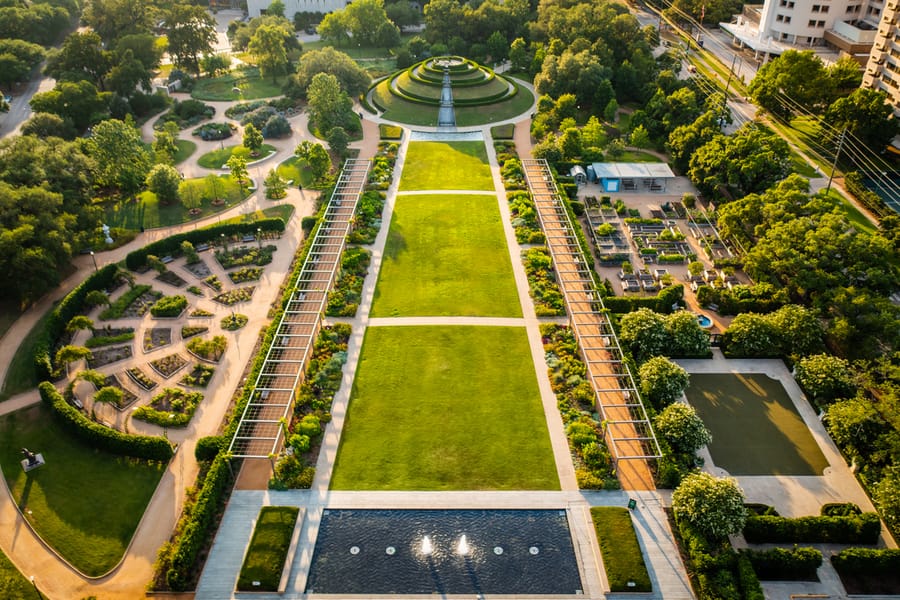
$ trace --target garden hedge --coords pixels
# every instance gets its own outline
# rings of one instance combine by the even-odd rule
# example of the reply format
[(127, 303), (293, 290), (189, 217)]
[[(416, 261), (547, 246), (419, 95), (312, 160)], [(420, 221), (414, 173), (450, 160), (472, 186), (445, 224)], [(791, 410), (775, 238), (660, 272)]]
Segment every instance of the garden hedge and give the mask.
[(794, 547), (793, 549), (777, 548), (766, 550), (743, 550), (742, 553), (748, 558), (760, 580), (779, 581), (818, 581), (817, 571), (822, 563), (822, 553), (814, 548), (804, 547)]
[(895, 576), (900, 570), (900, 549), (849, 548), (839, 552), (831, 557), (831, 561), (836, 571), (840, 574), (846, 573), (860, 578), (867, 577), (876, 578), (886, 576)]
[(137, 270), (147, 265), (147, 256), (151, 255), (160, 257), (181, 255), (181, 243), (188, 241), (196, 246), (202, 243), (217, 243), (223, 234), (228, 237), (237, 235), (256, 234), (257, 228), (265, 232), (284, 232), (285, 224), (281, 218), (269, 218), (256, 221), (243, 223), (227, 223), (177, 234), (149, 244), (128, 254), (125, 260), (127, 268), (131, 270)]
[(622, 296), (608, 296), (603, 298), (604, 307), (614, 313), (621, 314), (632, 312), (640, 308), (647, 308), (663, 314), (673, 313), (672, 305), (681, 302), (684, 296), (683, 284), (677, 284), (662, 289), (658, 295), (650, 297)]
[(60, 338), (71, 318), (84, 312), (84, 299), (89, 292), (97, 290), (105, 291), (114, 281), (118, 268), (116, 264), (109, 264), (94, 272), (65, 296), (53, 310), (45, 323), (43, 331), (39, 334), (34, 351), (34, 363), (37, 380), (46, 380), (52, 378), (53, 368), (51, 355), (56, 340)]
[(140, 435), (125, 434), (90, 420), (81, 412), (69, 404), (52, 383), (44, 381), (38, 387), (42, 401), (50, 407), (56, 418), (63, 426), (90, 446), (113, 453), (149, 460), (168, 461), (173, 455), (173, 448), (169, 441), (161, 437)]
[(796, 518), (790, 518), (765, 515), (761, 516), (749, 515), (743, 533), (748, 543), (829, 543), (852, 544), (874, 544), (878, 542), (881, 530), (881, 522), (877, 513), (864, 513), (860, 515), (844, 516), (808, 516)]

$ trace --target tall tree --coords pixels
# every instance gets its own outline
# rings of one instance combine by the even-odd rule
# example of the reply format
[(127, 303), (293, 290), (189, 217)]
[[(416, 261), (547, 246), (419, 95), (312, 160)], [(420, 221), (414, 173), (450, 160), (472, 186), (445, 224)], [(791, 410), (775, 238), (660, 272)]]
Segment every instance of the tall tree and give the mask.
[(821, 136), (828, 144), (835, 141), (838, 131), (843, 130), (858, 140), (865, 146), (874, 149), (884, 149), (900, 130), (900, 126), (894, 116), (892, 107), (888, 102), (888, 97), (885, 91), (859, 88), (846, 97), (838, 99), (830, 105), (824, 115)]
[(93, 123), (103, 119), (108, 111), (109, 93), (99, 93), (97, 89), (90, 81), (80, 81), (78, 82), (59, 82), (52, 90), (35, 94), (32, 98), (30, 105), (35, 112), (45, 112), (55, 114), (70, 121), (79, 131), (84, 131)]
[(327, 73), (336, 77), (341, 87), (348, 95), (355, 97), (365, 92), (372, 78), (351, 58), (346, 54), (329, 46), (321, 49), (305, 52), (300, 58), (296, 75), (293, 79), (292, 84), (298, 91), (298, 95), (305, 96), (308, 88), (314, 76), (320, 73)]
[(180, 174), (175, 168), (167, 164), (157, 164), (152, 167), (147, 175), (146, 182), (148, 189), (156, 195), (160, 203), (167, 205), (175, 203), (179, 200), (179, 187), (182, 181)]
[(121, 37), (139, 34), (149, 34), (151, 30), (151, 5), (143, 0), (92, 0), (86, 4), (82, 17), (82, 20), (100, 35), (104, 42), (109, 44)]
[(143, 187), (151, 165), (150, 155), (143, 147), (139, 131), (130, 124), (114, 119), (110, 119), (97, 124), (93, 129), (93, 134), (88, 143), (89, 152), (98, 165), (97, 181), (99, 185), (116, 189), (124, 196), (131, 197)]
[(214, 19), (204, 8), (195, 5), (177, 4), (171, 10), (165, 22), (169, 46), (169, 53), (173, 58), (173, 62), (179, 67), (199, 76), (200, 72), (200, 56), (212, 53), (217, 38)]
[(824, 109), (833, 99), (834, 87), (821, 59), (811, 51), (789, 50), (762, 66), (747, 88), (755, 102), (779, 117), (786, 118), (800, 110), (818, 112)]
[(42, 62), (46, 52), (40, 45), (17, 39), (0, 39), (0, 85), (7, 90), (15, 83), (27, 80), (33, 68)]
[(350, 38), (351, 22), (345, 11), (339, 11), (328, 12), (323, 18), (317, 28), (317, 32), (322, 39), (339, 47), (349, 42)]
[(319, 131), (326, 132), (335, 127), (346, 125), (352, 117), (352, 102), (345, 92), (341, 90), (339, 82), (335, 76), (325, 73), (319, 73), (313, 77), (307, 91), (308, 109), (311, 120)]
[(67, 37), (61, 49), (51, 55), (48, 59), (44, 73), (60, 81), (73, 81), (88, 80), (98, 87), (101, 91), (105, 91), (104, 83), (106, 75), (113, 64), (114, 53), (104, 50), (100, 36), (96, 33), (91, 31), (82, 32), (76, 31)]
[(284, 33), (282, 29), (272, 25), (263, 25), (256, 30), (248, 45), (248, 51), (256, 60), (264, 76), (272, 76), (273, 82), (277, 82), (278, 76), (285, 73), (289, 62), (284, 42)]
[(313, 143), (308, 141), (304, 141), (299, 144), (295, 150), (295, 155), (306, 161), (312, 173), (313, 179), (317, 181), (321, 180), (328, 172), (331, 166), (330, 159), (327, 152), (321, 143)]
[(729, 535), (740, 531), (746, 521), (746, 509), (743, 504), (744, 500), (743, 492), (733, 479), (715, 477), (707, 473), (693, 473), (685, 477), (672, 496), (672, 507), (677, 519), (684, 519), (708, 540), (723, 540)]

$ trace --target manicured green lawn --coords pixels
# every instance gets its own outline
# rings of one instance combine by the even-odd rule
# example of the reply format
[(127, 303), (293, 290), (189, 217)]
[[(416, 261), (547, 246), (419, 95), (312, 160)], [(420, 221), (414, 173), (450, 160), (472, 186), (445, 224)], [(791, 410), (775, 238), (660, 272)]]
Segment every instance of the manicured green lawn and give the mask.
[(312, 172), (308, 167), (305, 159), (294, 156), (284, 161), (277, 166), (276, 170), (281, 177), (292, 182), (293, 186), (301, 185), (308, 188), (313, 182)]
[(646, 163), (663, 162), (660, 158), (652, 154), (638, 150), (632, 150), (630, 151), (626, 151), (617, 159), (613, 162)]
[(154, 193), (148, 191), (142, 192), (135, 201), (124, 201), (109, 205), (106, 209), (105, 222), (112, 227), (135, 230), (171, 226), (207, 217), (223, 211), (249, 197), (250, 192), (245, 185), (241, 196), (241, 187), (228, 175), (219, 175), (216, 194), (225, 200), (224, 204), (216, 206), (211, 205), (212, 191), (205, 178), (197, 178), (186, 180), (197, 188), (197, 192), (201, 197), (201, 213), (192, 216), (181, 202), (165, 205), (160, 203)]
[(400, 184), (400, 191), (433, 190), (474, 190), (493, 191), (494, 187), (483, 142), (410, 142)]
[(697, 410), (713, 437), (709, 449), (714, 463), (734, 476), (764, 475), (821, 475), (828, 463), (780, 382), (761, 374), (724, 373), (720, 374), (691, 374), (689, 386), (685, 392), (688, 402)]
[(216, 222), (215, 227), (221, 224), (236, 223), (244, 223), (253, 222), (265, 218), (277, 217), (282, 219), (286, 224), (295, 210), (292, 204), (283, 204), (269, 207), (262, 210), (257, 210), (251, 213), (244, 214), (223, 220), (220, 223)]
[(35, 346), (53, 307), (51, 307), (32, 328), (25, 338), (20, 341), (18, 349), (11, 362), (0, 392), (0, 402), (4, 401), (17, 394), (33, 389), (38, 383), (33, 359)]
[(0, 551), (0, 598), (16, 599), (21, 598), (37, 598), (35, 591), (28, 579), (20, 572), (16, 568), (5, 554)]
[[(199, 166), (209, 169), (221, 169), (225, 168), (226, 163), (232, 155), (236, 149), (244, 147), (240, 144), (236, 144), (206, 153), (199, 158), (197, 162)], [(264, 158), (276, 150), (275, 147), (269, 144), (263, 144), (260, 149), (258, 157), (248, 157), (248, 163)]]
[[(261, 509), (238, 580), (237, 589), (243, 591), (277, 591), (299, 511), (297, 507), (264, 506)], [(256, 587), (252, 582), (260, 582)]]
[[(0, 464), (13, 497), (41, 537), (77, 568), (88, 575), (97, 576), (107, 572), (121, 559), (165, 468), (163, 464), (153, 464), (97, 451), (87, 446), (59, 426), (46, 407), (40, 405), (0, 417)], [(26, 475), (19, 464), (23, 447), (42, 454), (47, 464)]]
[[(601, 551), (603, 563), (612, 592), (651, 592), (652, 588), (650, 579), (628, 509), (619, 507), (591, 507), (591, 514)], [(634, 586), (629, 587), (627, 582), (634, 582)]]
[(332, 489), (373, 490), (509, 490), (521, 489), (558, 490), (559, 485), (525, 328), (504, 327), (448, 326), (369, 327), (367, 328), (331, 484)]
[(512, 271), (512, 264), (502, 229), (501, 216), (494, 196), (482, 195), (442, 195), (403, 195), (397, 198), (375, 292), (371, 316), (376, 317), (401, 316), (482, 316), (521, 317), (521, 307)]
[[(215, 78), (203, 78), (197, 81), (191, 94), (192, 98), (201, 100), (214, 101), (249, 100), (283, 95), (282, 88), (286, 78), (281, 77), (278, 82), (273, 82), (271, 78), (261, 78), (257, 67), (247, 67), (235, 69), (229, 73)], [(240, 93), (233, 91), (234, 88), (240, 88)]]
[(183, 162), (195, 152), (197, 148), (197, 144), (190, 140), (178, 139), (176, 141), (177, 151), (174, 158), (175, 165), (177, 165)]
[[(517, 88), (517, 94), (506, 100), (482, 106), (462, 107), (455, 107), (457, 126), (468, 126), (479, 125), (506, 120), (530, 111), (534, 103), (534, 96), (528, 89), (514, 81)], [(377, 106), (385, 108), (383, 119), (411, 125), (437, 126), (438, 107), (409, 101), (390, 93), (387, 79), (376, 87), (374, 94)]]

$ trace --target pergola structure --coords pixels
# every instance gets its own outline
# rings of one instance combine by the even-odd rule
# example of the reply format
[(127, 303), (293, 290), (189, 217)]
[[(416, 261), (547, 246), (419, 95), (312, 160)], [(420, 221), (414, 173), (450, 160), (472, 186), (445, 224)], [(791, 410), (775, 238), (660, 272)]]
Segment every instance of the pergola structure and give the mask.
[(572, 224), (546, 160), (523, 159), (522, 164), (526, 179), (533, 196), (539, 220), (546, 237), (561, 290), (565, 297), (569, 320), (587, 367), (587, 373), (594, 392), (607, 443), (616, 465), (617, 472), (624, 489), (655, 489), (648, 461), (661, 456), (661, 451), (631, 373), (623, 358), (621, 348), (594, 281), (592, 265), (586, 263)]
[(370, 162), (366, 160), (348, 159), (345, 164), (328, 204), (320, 226), (316, 233), (276, 332), (254, 386), (250, 399), (244, 409), (235, 435), (230, 443), (229, 452), (234, 458), (266, 458), (277, 453), (284, 433), (282, 423), (288, 419), (320, 326), (329, 291), (336, 277), (345, 243), (358, 202), (366, 184)]

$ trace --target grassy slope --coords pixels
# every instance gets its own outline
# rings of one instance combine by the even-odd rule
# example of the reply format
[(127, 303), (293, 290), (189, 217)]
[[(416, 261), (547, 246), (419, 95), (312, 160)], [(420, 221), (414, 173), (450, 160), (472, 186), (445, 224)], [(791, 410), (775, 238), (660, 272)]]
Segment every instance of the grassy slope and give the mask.
[[(45, 407), (39, 406), (0, 417), (0, 463), (13, 497), (39, 534), (66, 559), (85, 573), (96, 576), (109, 571), (121, 559), (165, 468), (163, 464), (152, 464), (96, 451), (88, 447), (59, 426)], [(47, 464), (26, 475), (20, 465), (22, 447), (42, 453)]]
[(492, 316), (521, 317), (521, 307), (512, 272), (512, 264), (502, 231), (501, 217), (494, 197), (478, 195), (410, 195), (397, 198), (374, 297), (372, 316)]
[(447, 326), (443, 327), (371, 327), (367, 330), (332, 480), (332, 489), (412, 490), (511, 489), (560, 489), (531, 357), (524, 328)]

